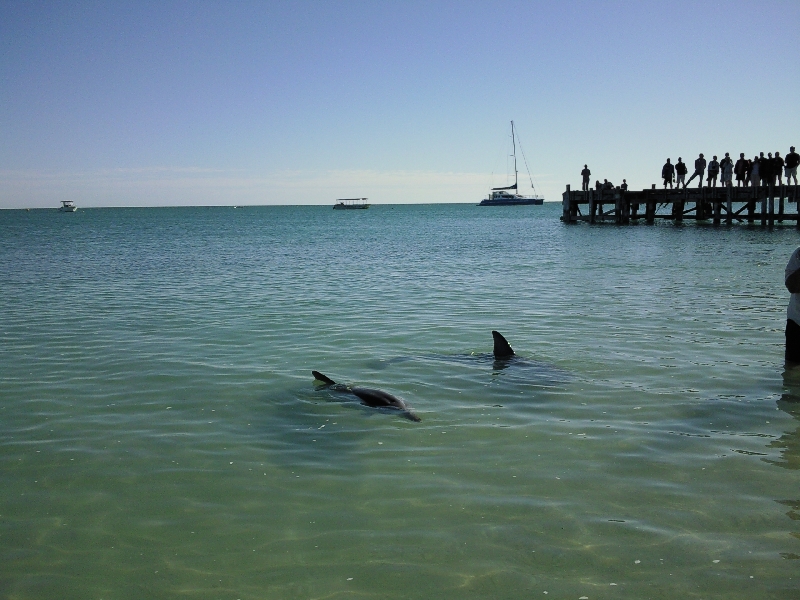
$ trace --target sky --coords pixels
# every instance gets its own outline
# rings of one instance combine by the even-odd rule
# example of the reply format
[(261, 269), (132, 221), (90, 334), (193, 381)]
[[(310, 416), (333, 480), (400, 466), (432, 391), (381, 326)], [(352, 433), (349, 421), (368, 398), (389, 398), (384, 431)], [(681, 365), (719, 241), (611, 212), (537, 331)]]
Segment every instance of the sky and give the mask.
[(82, 207), (105, 206), (332, 204), (336, 198), (368, 197), (371, 203), (479, 202), (492, 186), (506, 185), (509, 180), (510, 120), (514, 121), (525, 156), (517, 149), (521, 193), (530, 192), (526, 160), (536, 189), (548, 201), (559, 201), (566, 185), (580, 186), (580, 170), (588, 163), (593, 178), (641, 189), (657, 182), (666, 157), (691, 163), (699, 154), (788, 152), (790, 144), (800, 146), (800, 4), (797, 0), (723, 1), (435, 1), (267, 1), (49, 2), (0, 0), (0, 208), (54, 207), (69, 199)]

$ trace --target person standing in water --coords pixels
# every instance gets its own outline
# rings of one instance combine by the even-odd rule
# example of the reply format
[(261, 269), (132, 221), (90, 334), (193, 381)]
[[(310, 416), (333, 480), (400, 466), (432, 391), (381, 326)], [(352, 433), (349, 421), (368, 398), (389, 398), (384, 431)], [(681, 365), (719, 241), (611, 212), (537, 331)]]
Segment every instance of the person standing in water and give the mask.
[(785, 332), (785, 358), (787, 362), (796, 363), (800, 363), (800, 247), (798, 247), (791, 256), (785, 270), (785, 285), (791, 295), (787, 311), (787, 320)]

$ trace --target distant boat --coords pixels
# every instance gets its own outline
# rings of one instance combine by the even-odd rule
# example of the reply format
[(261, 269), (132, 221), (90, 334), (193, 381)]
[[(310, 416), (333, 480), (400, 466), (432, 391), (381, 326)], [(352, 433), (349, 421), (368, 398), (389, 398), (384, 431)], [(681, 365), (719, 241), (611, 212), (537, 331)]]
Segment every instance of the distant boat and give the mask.
[[(521, 195), (517, 193), (518, 187), (518, 176), (516, 156), (516, 137), (513, 120), (511, 122), (512, 138), (513, 150), (515, 181), (513, 185), (505, 187), (492, 188), (488, 197), (480, 202), (479, 206), (497, 206), (520, 205), (542, 205), (544, 201), (535, 191), (529, 169), (528, 173), (534, 195), (530, 196)], [(527, 169), (527, 161), (525, 160), (526, 167)]]
[(74, 212), (77, 210), (77, 206), (75, 205), (74, 201), (70, 200), (61, 201), (62, 206), (59, 209), (60, 212)]
[(333, 209), (368, 209), (371, 205), (367, 203), (368, 198), (353, 198), (351, 199), (337, 199), (335, 205), (334, 203)]

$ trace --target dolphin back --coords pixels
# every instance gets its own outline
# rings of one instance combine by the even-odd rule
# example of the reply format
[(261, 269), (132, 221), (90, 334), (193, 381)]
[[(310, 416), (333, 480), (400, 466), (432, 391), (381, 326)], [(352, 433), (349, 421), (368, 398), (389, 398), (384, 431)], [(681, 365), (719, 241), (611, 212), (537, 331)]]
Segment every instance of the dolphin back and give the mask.
[(315, 379), (323, 382), (330, 385), (336, 385), (336, 382), (329, 378), (323, 374), (317, 371), (312, 371), (312, 373)]
[(495, 358), (507, 358), (515, 355), (515, 353), (505, 338), (498, 332), (493, 330), (492, 334), (494, 341), (494, 347), (493, 351)]

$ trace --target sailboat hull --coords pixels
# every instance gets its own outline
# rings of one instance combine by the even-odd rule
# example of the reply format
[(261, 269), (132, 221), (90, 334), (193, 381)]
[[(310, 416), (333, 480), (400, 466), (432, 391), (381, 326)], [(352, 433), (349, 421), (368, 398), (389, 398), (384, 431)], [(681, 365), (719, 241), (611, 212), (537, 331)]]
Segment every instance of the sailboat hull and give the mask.
[(479, 204), (479, 206), (505, 206), (528, 205), (542, 205), (545, 199), (541, 198), (531, 198), (519, 197), (517, 198), (489, 198), (482, 200)]

